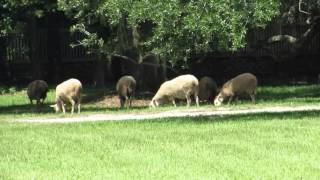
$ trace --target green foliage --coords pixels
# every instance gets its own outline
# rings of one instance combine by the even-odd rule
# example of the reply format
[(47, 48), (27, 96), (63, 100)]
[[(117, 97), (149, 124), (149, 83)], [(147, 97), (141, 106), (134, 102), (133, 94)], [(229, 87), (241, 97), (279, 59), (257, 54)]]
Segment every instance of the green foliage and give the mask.
[[(120, 46), (124, 37), (131, 37), (127, 34), (132, 32), (134, 28), (138, 27), (143, 29), (146, 22), (153, 24), (152, 33), (139, 44), (144, 51), (151, 52), (156, 54), (174, 64), (180, 61), (185, 61), (192, 55), (218, 51), (232, 51), (244, 46), (246, 34), (249, 28), (260, 26), (265, 26), (278, 12), (280, 3), (279, 0), (262, 0), (258, 1), (248, 0), (231, 0), (227, 1), (221, 0), (188, 1), (174, 0), (143, 0), (139, 1), (129, 0), (97, 0), (88, 2), (83, 0), (58, 0), (58, 7), (61, 10), (78, 24), (85, 28), (89, 33), (96, 33), (99, 28), (108, 28), (116, 32), (124, 26), (126, 35), (116, 33), (110, 34), (109, 38), (103, 38), (106, 45), (102, 46), (101, 51), (105, 50), (106, 53), (121, 53)], [(92, 28), (97, 22), (99, 27)], [(102, 38), (97, 35), (97, 39)], [(95, 43), (91, 41), (87, 43)], [(122, 20), (125, 19), (125, 24)], [(85, 41), (80, 44), (85, 44)], [(129, 45), (133, 42), (128, 42)], [(89, 36), (88, 39), (93, 38)]]
[(57, 10), (56, 9), (56, 4), (54, 3), (50, 0), (0, 0), (0, 37), (8, 35), (11, 32), (18, 31), (22, 31), (23, 27), (26, 25), (28, 18), (35, 17), (39, 18), (43, 16), (48, 12)]

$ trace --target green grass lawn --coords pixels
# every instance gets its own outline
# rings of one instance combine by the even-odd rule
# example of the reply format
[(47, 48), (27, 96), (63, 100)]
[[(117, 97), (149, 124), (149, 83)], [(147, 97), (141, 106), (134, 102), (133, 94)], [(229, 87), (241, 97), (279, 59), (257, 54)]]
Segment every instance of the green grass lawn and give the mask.
[(263, 114), (219, 117), (213, 118), (178, 118), (148, 121), (133, 121), (63, 124), (14, 124), (0, 123), (0, 179), (130, 179), (134, 178), (139, 179), (233, 179), (316, 179), (320, 177), (320, 119), (319, 112), (301, 112), (297, 113), (277, 114)]
[[(0, 179), (134, 179), (280, 179), (320, 179), (320, 111), (273, 114), (263, 114), (239, 115), (205, 118), (180, 118), (160, 119), (144, 121), (94, 122), (67, 124), (38, 124), (16, 123), (9, 120), (16, 118), (49, 117), (64, 116), (56, 114), (46, 107), (39, 113), (29, 104), (23, 89), (0, 95)], [(226, 106), (232, 109), (243, 108), (281, 106), (317, 105), (320, 101), (320, 86), (313, 85), (303, 86), (261, 87), (258, 91), (257, 104), (253, 105), (248, 101), (241, 101), (236, 105)], [(147, 108), (136, 108), (132, 110), (102, 107), (86, 102), (83, 107), (83, 114), (102, 113), (146, 112), (153, 111)], [(54, 93), (52, 89), (48, 95), (47, 105), (54, 101)], [(102, 90), (86, 89), (85, 94), (94, 94)], [(173, 109), (170, 105), (156, 110), (161, 111)], [(204, 108), (215, 108), (207, 104)], [(185, 109), (183, 104), (177, 109)]]

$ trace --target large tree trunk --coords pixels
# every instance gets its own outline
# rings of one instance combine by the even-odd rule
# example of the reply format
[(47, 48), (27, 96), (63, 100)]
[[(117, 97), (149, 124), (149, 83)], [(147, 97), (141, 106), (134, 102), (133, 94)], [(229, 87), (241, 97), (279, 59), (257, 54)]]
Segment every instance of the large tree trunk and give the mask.
[(105, 87), (105, 62), (100, 52), (99, 51), (95, 61), (95, 70), (94, 81), (94, 85), (97, 87)]
[(32, 17), (29, 22), (28, 25), (28, 29), (30, 36), (30, 47), (31, 53), (30, 51), (30, 56), (32, 67), (32, 79), (41, 79), (42, 77), (42, 70), (41, 63), (39, 55), (39, 45), (38, 41), (39, 41), (38, 35), (39, 35), (38, 29), (36, 23), (37, 20), (36, 17)]
[(8, 80), (12, 79), (10, 68), (9, 64), (8, 63), (5, 58), (6, 56), (6, 39), (4, 37), (0, 37), (0, 69), (2, 78), (1, 76), (0, 80), (1, 80), (5, 82), (10, 81)]
[(60, 82), (61, 74), (60, 70), (61, 68), (61, 62), (60, 41), (61, 37), (60, 36), (59, 28), (57, 25), (57, 15), (53, 13), (54, 14), (49, 14), (47, 18), (47, 26), (48, 30), (47, 35), (47, 49), (48, 61), (51, 68), (49, 68), (49, 77), (50, 81), (56, 84)]
[(167, 79), (167, 63), (165, 59), (162, 59), (160, 60), (161, 64), (161, 79), (162, 81), (166, 81)]
[(106, 76), (108, 81), (110, 81), (114, 80), (115, 76), (113, 73), (112, 66), (112, 58), (109, 54), (106, 58), (106, 67), (105, 76)]

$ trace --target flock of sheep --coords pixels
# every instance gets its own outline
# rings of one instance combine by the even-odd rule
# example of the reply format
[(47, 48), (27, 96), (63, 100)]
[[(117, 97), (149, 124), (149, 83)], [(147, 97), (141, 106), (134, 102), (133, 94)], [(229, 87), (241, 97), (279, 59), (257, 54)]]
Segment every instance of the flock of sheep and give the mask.
[[(197, 106), (199, 106), (199, 100), (209, 102), (213, 97), (215, 106), (220, 106), (227, 98), (229, 103), (236, 97), (236, 101), (240, 97), (250, 97), (253, 103), (255, 103), (255, 98), (257, 86), (257, 79), (252, 73), (243, 73), (227, 81), (222, 87), (218, 95), (214, 99), (214, 97), (218, 92), (216, 83), (211, 77), (204, 77), (199, 80), (194, 76), (190, 74), (185, 75), (181, 75), (171, 80), (164, 82), (160, 87), (152, 99), (149, 105), (151, 107), (157, 107), (162, 104), (171, 103), (176, 106), (175, 100), (178, 99), (187, 100), (187, 106), (190, 106), (193, 96)], [(72, 115), (76, 106), (79, 114), (80, 113), (82, 86), (80, 81), (76, 79), (69, 79), (56, 86), (56, 96), (55, 100), (56, 104), (50, 106), (57, 112), (62, 110), (65, 114), (65, 104), (71, 104), (71, 113)], [(123, 76), (117, 81), (116, 90), (119, 96), (121, 107), (131, 107), (132, 103), (132, 96), (134, 96), (136, 85), (136, 80), (131, 76)], [(39, 105), (44, 102), (48, 90), (48, 86), (46, 82), (42, 80), (35, 80), (28, 85), (27, 94), (32, 105), (34, 99)]]

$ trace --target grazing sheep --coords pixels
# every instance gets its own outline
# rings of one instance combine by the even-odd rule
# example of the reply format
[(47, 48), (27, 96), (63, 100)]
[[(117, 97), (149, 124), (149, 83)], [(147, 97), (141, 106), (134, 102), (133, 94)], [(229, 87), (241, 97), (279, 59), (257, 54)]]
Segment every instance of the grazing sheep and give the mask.
[(199, 82), (199, 100), (202, 102), (210, 102), (210, 99), (214, 97), (217, 93), (217, 85), (215, 81), (210, 77), (204, 76), (206, 77), (201, 78)]
[(199, 106), (199, 100), (198, 96), (199, 90), (199, 84), (198, 79), (194, 76), (189, 74), (187, 75), (182, 75), (175, 78), (169, 81), (167, 81), (162, 84), (150, 103), (150, 107), (158, 107), (160, 103), (161, 104), (166, 103), (164, 102), (170, 101), (172, 102), (174, 106), (176, 106), (175, 102), (175, 98), (180, 99), (187, 99), (187, 105), (189, 108), (191, 101), (191, 95), (194, 95), (194, 97), (196, 101), (197, 106)]
[(237, 100), (238, 98), (239, 97), (250, 96), (251, 99), (253, 103), (255, 103), (255, 99), (257, 84), (257, 77), (250, 73), (243, 73), (228, 81), (224, 84), (220, 92), (216, 98), (215, 97), (214, 103), (216, 106), (220, 106), (223, 101), (228, 98), (229, 98), (228, 105), (232, 101), (235, 96)]
[(46, 98), (48, 90), (48, 85), (45, 81), (41, 80), (34, 80), (28, 84), (27, 93), (28, 96), (31, 104), (33, 104), (33, 100), (36, 100), (37, 105), (41, 104), (39, 103), (43, 104), (43, 103)]
[(121, 108), (125, 106), (126, 103), (127, 105), (128, 108), (131, 107), (132, 103), (132, 99), (131, 99), (135, 92), (136, 86), (136, 81), (133, 76), (122, 76), (118, 81), (116, 86), (116, 90), (119, 96)]
[(81, 98), (82, 85), (80, 81), (76, 79), (70, 79), (63, 82), (56, 87), (56, 104), (50, 106), (54, 108), (56, 112), (59, 112), (62, 108), (62, 110), (65, 115), (65, 103), (70, 103), (72, 107), (71, 108), (71, 114), (73, 114), (75, 105), (77, 105), (78, 111), (80, 114)]

